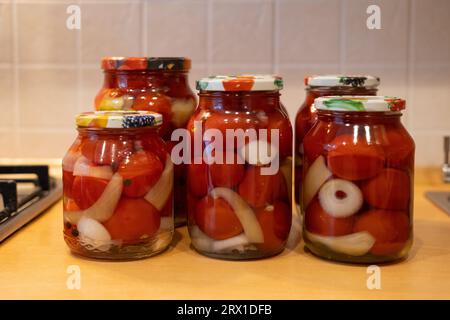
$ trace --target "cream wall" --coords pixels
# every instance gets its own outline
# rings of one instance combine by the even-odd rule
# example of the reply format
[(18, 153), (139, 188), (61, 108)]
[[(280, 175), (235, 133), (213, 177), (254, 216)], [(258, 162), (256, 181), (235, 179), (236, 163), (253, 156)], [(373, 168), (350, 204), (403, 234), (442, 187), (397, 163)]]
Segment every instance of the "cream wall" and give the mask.
[[(383, 81), (379, 93), (405, 97), (409, 105), (403, 120), (416, 139), (417, 149), (416, 162), (421, 165), (440, 165), (442, 161), (442, 136), (450, 133), (450, 11), (450, 0), (182, 0), (116, 1), (91, 0), (87, 1), (32, 1), (0, 1), (0, 157), (61, 157), (75, 136), (73, 117), (77, 112), (91, 109), (93, 97), (103, 82), (98, 60), (104, 55), (153, 55), (190, 56), (193, 61), (191, 82), (200, 77), (217, 73), (278, 73), (285, 78), (283, 101), (293, 118), (304, 97), (303, 77), (312, 73), (368, 73), (380, 76)], [(366, 25), (366, 9), (369, 4), (378, 4), (381, 8), (383, 30), (367, 30)], [(81, 31), (71, 31), (66, 28), (67, 5), (80, 4), (82, 19)]]

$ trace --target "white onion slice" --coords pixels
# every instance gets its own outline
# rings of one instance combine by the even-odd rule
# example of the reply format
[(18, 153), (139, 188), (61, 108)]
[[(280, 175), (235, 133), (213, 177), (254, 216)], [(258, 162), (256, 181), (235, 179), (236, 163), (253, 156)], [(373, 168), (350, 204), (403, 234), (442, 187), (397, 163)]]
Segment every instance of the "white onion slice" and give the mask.
[(226, 252), (230, 252), (234, 250), (242, 251), (245, 246), (250, 244), (249, 240), (244, 233), (227, 239), (221, 240), (215, 240), (210, 238), (200, 230), (197, 226), (193, 226), (190, 231), (191, 231), (191, 238), (194, 246), (199, 250), (207, 252), (219, 253)]
[(160, 221), (160, 225), (159, 230), (160, 232), (169, 231), (173, 231), (174, 227), (174, 222), (173, 217), (161, 217)]
[(73, 176), (85, 176), (98, 178), (108, 180), (112, 179), (113, 172), (110, 166), (93, 166), (87, 158), (83, 156), (80, 156), (74, 165), (73, 172)]
[(308, 239), (313, 242), (319, 243), (327, 247), (336, 252), (345, 254), (353, 256), (361, 256), (369, 252), (375, 242), (375, 238), (371, 234), (366, 231), (351, 234), (347, 235), (334, 237), (330, 236), (324, 236), (311, 233), (305, 230), (305, 234)]
[(109, 233), (105, 227), (100, 223), (93, 219), (86, 217), (82, 217), (79, 221), (77, 225), (77, 229), (79, 233), (79, 239), (81, 244), (85, 246), (90, 247), (97, 250), (104, 251), (108, 251), (110, 247), (111, 243), (111, 237)]
[(159, 211), (163, 209), (173, 189), (173, 179), (174, 171), (173, 164), (169, 156), (166, 159), (165, 167), (159, 179), (155, 184), (145, 196), (144, 198), (150, 203)]
[(223, 198), (233, 209), (236, 215), (240, 221), (243, 228), (244, 232), (248, 239), (252, 243), (264, 243), (264, 238), (263, 233), (260, 225), (253, 211), (249, 205), (243, 200), (241, 196), (232, 190), (227, 188), (218, 187), (213, 189), (210, 194), (215, 198)]
[(324, 182), (332, 176), (332, 172), (328, 169), (325, 163), (325, 159), (323, 156), (319, 156), (313, 163), (307, 172), (303, 184), (303, 205), (305, 209), (317, 193)]
[(108, 220), (113, 214), (119, 200), (121, 196), (123, 185), (123, 180), (119, 173), (115, 173), (107, 185), (102, 194), (92, 206), (85, 210), (81, 211), (64, 211), (64, 219), (69, 222), (73, 224), (78, 224), (80, 219), (83, 217), (91, 218), (100, 222), (104, 222)]
[[(357, 185), (349, 181), (340, 179), (332, 179), (325, 183), (320, 190), (318, 198), (323, 209), (330, 215), (337, 218), (343, 218), (348, 217), (358, 212), (363, 203), (363, 196), (361, 191)], [(340, 198), (335, 193), (340, 192), (345, 193), (345, 197)]]

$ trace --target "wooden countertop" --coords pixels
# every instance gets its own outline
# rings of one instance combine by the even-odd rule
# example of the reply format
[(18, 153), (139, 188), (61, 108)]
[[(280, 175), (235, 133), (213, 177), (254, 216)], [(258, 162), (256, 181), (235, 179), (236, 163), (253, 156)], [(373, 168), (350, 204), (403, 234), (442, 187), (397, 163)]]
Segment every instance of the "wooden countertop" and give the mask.
[[(304, 251), (302, 242), (295, 250), (285, 250), (281, 255), (265, 260), (238, 262), (216, 260), (204, 257), (190, 249), (186, 228), (177, 229), (173, 247), (162, 254), (145, 260), (126, 262), (104, 262), (84, 259), (71, 255), (62, 238), (62, 203), (57, 203), (43, 215), (0, 244), (0, 299), (32, 298), (47, 299), (93, 299), (98, 298), (123, 299), (367, 299), (450, 298), (450, 217), (424, 198), (424, 192), (431, 190), (450, 190), (450, 186), (440, 183), (439, 171), (435, 169), (421, 169), (416, 172), (415, 203), (415, 236), (413, 248), (408, 258), (400, 263), (381, 266), (381, 290), (369, 290), (366, 285), (368, 275), (366, 266), (333, 263), (319, 259)], [(66, 285), (69, 275), (66, 270), (72, 265), (79, 266), (81, 274), (80, 290), (69, 290)]]

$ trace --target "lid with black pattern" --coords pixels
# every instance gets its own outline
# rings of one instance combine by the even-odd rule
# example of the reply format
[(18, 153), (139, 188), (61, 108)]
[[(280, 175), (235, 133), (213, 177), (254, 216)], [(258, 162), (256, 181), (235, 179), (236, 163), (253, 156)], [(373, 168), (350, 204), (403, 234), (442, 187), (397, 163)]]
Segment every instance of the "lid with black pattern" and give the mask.
[(102, 128), (119, 129), (142, 128), (153, 128), (159, 127), (162, 123), (162, 115), (158, 113), (147, 111), (96, 111), (92, 112), (86, 112), (76, 115), (76, 125), (80, 128)]
[(188, 71), (191, 66), (191, 61), (189, 58), (181, 57), (103, 57), (101, 61), (101, 68), (104, 70), (139, 70), (162, 71)]
[(380, 78), (375, 76), (367, 75), (314, 75), (305, 77), (304, 82), (306, 86), (313, 87), (322, 87), (320, 86), (329, 87), (356, 87), (375, 88), (379, 86), (380, 82)]

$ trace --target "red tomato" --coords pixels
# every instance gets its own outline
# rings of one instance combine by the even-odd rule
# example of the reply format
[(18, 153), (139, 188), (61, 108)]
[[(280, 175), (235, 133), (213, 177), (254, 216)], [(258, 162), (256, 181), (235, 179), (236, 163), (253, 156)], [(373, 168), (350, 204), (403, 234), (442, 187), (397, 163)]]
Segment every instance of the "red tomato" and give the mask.
[(89, 160), (97, 165), (117, 165), (128, 155), (132, 153), (134, 148), (132, 140), (101, 139), (87, 138), (82, 141), (81, 150), (82, 154)]
[(103, 224), (109, 232), (112, 239), (130, 242), (138, 241), (142, 239), (152, 237), (158, 231), (160, 224), (160, 216), (157, 210), (150, 203), (143, 199), (138, 199), (122, 198), (119, 202), (112, 217)]
[(407, 132), (403, 132), (396, 128), (387, 128), (383, 126), (379, 128), (374, 128), (374, 135), (377, 140), (381, 145), (384, 150), (386, 157), (386, 162), (388, 167), (398, 168), (403, 169), (408, 168), (412, 169), (414, 166), (414, 143), (412, 139)]
[[(206, 119), (204, 127), (204, 131), (211, 129), (218, 129), (222, 133), (223, 137), (223, 141), (225, 148), (232, 149), (227, 146), (233, 144), (235, 150), (239, 149), (242, 146), (250, 140), (246, 137), (252, 132), (249, 130), (254, 130), (255, 138), (257, 138), (257, 130), (259, 126), (259, 122), (258, 118), (254, 115), (241, 112), (217, 113), (212, 113), (210, 117)], [(234, 138), (232, 142), (226, 140), (227, 133), (227, 129), (232, 134)], [(238, 134), (237, 129), (242, 129), (244, 134), (242, 136)]]
[(199, 164), (195, 164), (195, 160), (193, 163), (187, 165), (187, 176), (188, 188), (191, 194), (197, 197), (202, 197), (206, 195), (208, 191), (208, 166), (203, 162)]
[(264, 243), (257, 245), (261, 250), (272, 251), (277, 251), (281, 249), (288, 237), (291, 226), (291, 222), (292, 220), (290, 207), (283, 202), (278, 201), (272, 206), (264, 207), (257, 210), (255, 212), (256, 217), (262, 229), (264, 237)]
[(321, 235), (326, 236), (340, 236), (352, 233), (352, 231), (354, 220), (353, 216), (342, 218), (336, 218), (328, 214), (320, 205), (319, 201), (315, 198), (308, 206), (305, 213), (305, 224), (306, 230), (312, 233)]
[[(323, 122), (318, 122), (317, 125), (312, 128), (307, 128), (307, 134), (303, 140), (303, 153), (307, 162), (312, 163), (321, 155), (327, 156), (327, 147), (337, 134), (338, 127), (331, 124)], [(294, 152), (298, 153), (302, 153), (300, 149)], [(296, 147), (300, 148), (300, 144)]]
[(252, 166), (247, 169), (243, 180), (239, 186), (239, 194), (252, 206), (256, 208), (268, 205), (273, 203), (277, 200), (282, 200), (287, 198), (287, 188), (285, 180), (281, 172), (278, 172), (274, 175), (261, 175), (261, 167)]
[(292, 156), (292, 145), (293, 141), (292, 134), (292, 128), (289, 119), (285, 115), (280, 112), (273, 112), (268, 115), (269, 121), (268, 128), (267, 126), (268, 132), (268, 141), (271, 142), (271, 129), (279, 129), (279, 153), (281, 159), (288, 156)]
[(371, 249), (370, 252), (375, 255), (387, 255), (399, 253), (405, 245), (410, 235), (410, 222), (406, 213), (401, 211), (369, 210), (358, 217), (354, 225), (353, 232), (367, 231), (376, 239), (375, 243)]
[(133, 106), (133, 110), (138, 110), (151, 111), (156, 112), (162, 114), (163, 118), (163, 122), (159, 130), (161, 136), (165, 135), (170, 131), (171, 111), (171, 102), (170, 98), (163, 94), (155, 92), (146, 92), (140, 94), (136, 96)]
[(209, 168), (213, 185), (217, 187), (225, 187), (232, 188), (239, 184), (242, 180), (244, 176), (245, 169), (243, 160), (238, 163), (238, 155), (233, 152), (233, 163), (225, 163), (227, 158), (227, 153), (222, 153), (215, 151), (215, 159), (222, 159), (223, 164), (214, 163), (208, 166)]
[(205, 196), (197, 205), (195, 215), (195, 221), (198, 227), (209, 237), (216, 240), (224, 240), (238, 235), (244, 231), (240, 222), (240, 221), (231, 207), (224, 199), (220, 198), (215, 199), (210, 196)]
[(411, 190), (409, 175), (403, 171), (387, 168), (389, 169), (383, 169), (380, 174), (376, 176), (362, 185), (361, 189), (366, 200), (370, 205), (380, 209), (401, 210), (406, 210), (408, 207)]
[(154, 138), (153, 134), (148, 136), (144, 136), (141, 141), (142, 141), (142, 146), (145, 151), (147, 151), (155, 153), (158, 157), (162, 163), (165, 163), (167, 156), (170, 156), (170, 152), (171, 150), (168, 143), (164, 142), (165, 141), (159, 138)]
[(333, 174), (341, 178), (351, 180), (359, 180), (368, 179), (378, 174), (383, 169), (385, 160), (383, 149), (380, 146), (372, 144), (368, 144), (364, 138), (358, 136), (356, 142), (353, 135), (349, 134), (337, 136), (331, 143), (331, 149), (328, 153), (328, 165)]
[(109, 181), (107, 180), (93, 177), (83, 176), (76, 176), (74, 179), (72, 189), (72, 195), (74, 200), (80, 209), (84, 210), (92, 206), (98, 199), (101, 196)]
[(129, 197), (141, 197), (145, 195), (157, 181), (161, 175), (163, 170), (163, 166), (157, 155), (155, 153), (143, 151), (138, 151), (123, 161), (119, 166), (118, 173), (123, 177), (124, 181), (123, 194)]
[(72, 197), (72, 190), (73, 182), (75, 178), (73, 175), (73, 173), (65, 170), (63, 170), (63, 193), (65, 197), (73, 198)]

